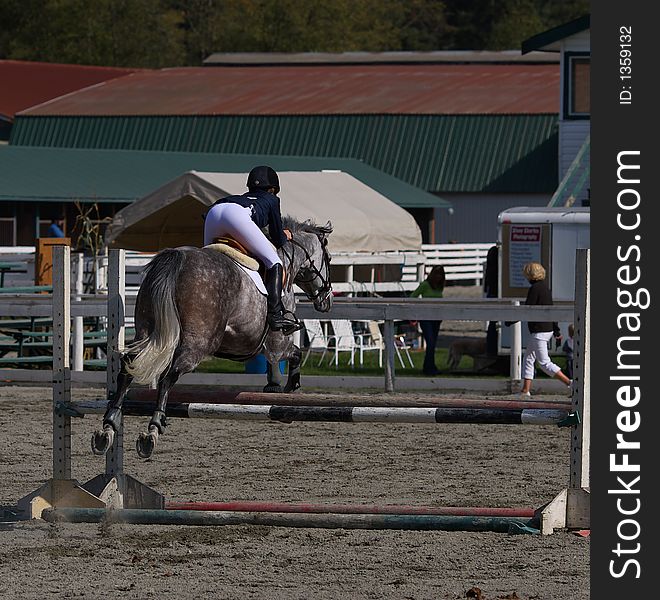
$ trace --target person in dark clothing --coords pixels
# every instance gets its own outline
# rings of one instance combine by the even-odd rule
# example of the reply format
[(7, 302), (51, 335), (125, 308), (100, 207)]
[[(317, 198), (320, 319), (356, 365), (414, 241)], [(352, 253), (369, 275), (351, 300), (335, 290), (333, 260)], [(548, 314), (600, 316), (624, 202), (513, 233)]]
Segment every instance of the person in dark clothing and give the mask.
[[(498, 256), (498, 247), (495, 245), (488, 250), (486, 261), (486, 265), (484, 279), (484, 290), (486, 298), (497, 298), (499, 291)], [(487, 330), (486, 341), (486, 352), (488, 356), (497, 356), (498, 352), (498, 334), (496, 321), (489, 321)]]
[[(560, 367), (551, 361), (548, 351), (548, 342), (554, 337), (560, 344), (562, 336), (557, 322), (528, 322), (528, 327), (531, 337), (523, 357), (523, 385), (521, 391), (522, 396), (530, 396), (532, 381), (534, 377), (535, 362), (549, 376), (558, 379), (570, 388), (572, 381), (562, 372)], [(546, 277), (545, 269), (540, 263), (531, 262), (524, 265), (523, 273), (530, 284), (525, 303), (527, 305), (553, 305), (551, 293), (545, 281)]]
[[(435, 351), (440, 327), (442, 320), (421, 320), (419, 323), (425, 343), (425, 354), (423, 366), (423, 373), (428, 376), (434, 376), (440, 373), (435, 363)], [(446, 275), (443, 265), (436, 265), (432, 269), (427, 278), (411, 293), (411, 297), (442, 298), (445, 285)]]
[(61, 238), (65, 237), (63, 229), (64, 225), (64, 221), (63, 217), (58, 219), (53, 219), (47, 231), (46, 237)]
[[(228, 236), (235, 240), (262, 262), (266, 269), (265, 282), (268, 306), (267, 321), (271, 331), (281, 331), (287, 336), (303, 327), (301, 322), (290, 312), (285, 310), (281, 300), (282, 292), (283, 265), (276, 251), (291, 238), (291, 232), (283, 227), (280, 209), (280, 198), (276, 195), (280, 192), (279, 178), (276, 172), (269, 166), (257, 166), (250, 171), (247, 181), (248, 192), (219, 199), (206, 214), (204, 228), (204, 246), (213, 243), (215, 239)], [(261, 230), (268, 227), (270, 241)]]

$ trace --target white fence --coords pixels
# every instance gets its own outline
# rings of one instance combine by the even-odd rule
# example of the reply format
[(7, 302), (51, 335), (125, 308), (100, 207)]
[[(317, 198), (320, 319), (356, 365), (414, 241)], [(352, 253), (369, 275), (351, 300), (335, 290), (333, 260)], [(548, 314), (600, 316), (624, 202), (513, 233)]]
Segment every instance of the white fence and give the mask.
[[(442, 265), (445, 270), (447, 281), (459, 281), (466, 284), (470, 283), (479, 286), (483, 285), (485, 264), (488, 251), (495, 243), (468, 243), (464, 244), (444, 244), (434, 245), (426, 244), (422, 245), (422, 251), (426, 259), (424, 277), (436, 265)], [(407, 266), (403, 266), (402, 281), (406, 283), (411, 282), (416, 282), (420, 280), (419, 273)]]
[[(574, 317), (574, 305), (568, 303), (552, 306), (516, 306), (510, 301), (496, 300), (468, 301), (464, 299), (374, 298), (340, 298), (333, 305), (331, 313), (327, 313), (326, 317), (353, 320), (378, 320), (384, 322), (384, 387), (387, 392), (395, 390), (395, 346), (394, 321), (428, 319), (482, 321), (490, 320), (505, 321), (519, 321), (512, 326), (517, 330), (511, 354), (511, 380), (505, 384), (510, 388), (520, 379), (520, 361), (521, 351), (520, 320), (572, 321)], [(54, 274), (55, 287), (52, 294), (8, 294), (0, 297), (0, 314), (21, 317), (52, 317), (55, 323), (55, 306), (57, 298), (71, 296), (68, 255), (68, 248), (56, 247), (53, 254), (61, 254), (59, 272)], [(87, 317), (107, 318), (110, 312), (108, 295), (78, 296), (74, 291), (64, 322), (73, 319), (72, 338), (75, 338), (76, 319)], [(48, 375), (24, 370), (0, 369), (0, 377), (6, 381), (48, 381)], [(75, 339), (72, 354), (74, 358), (73, 371), (80, 373), (75, 381), (89, 383), (103, 381), (106, 373), (84, 373), (82, 364), (76, 368)], [(234, 385), (233, 381), (254, 383), (262, 379), (244, 375), (235, 375), (228, 378), (223, 374), (215, 376), (228, 385)], [(296, 310), (301, 319), (319, 317), (310, 302), (302, 302)], [(133, 317), (136, 297), (126, 294), (121, 313), (128, 317)], [(111, 257), (115, 262), (110, 266), (115, 273), (123, 273), (124, 256), (114, 251)], [(494, 386), (500, 387), (506, 382), (499, 380), (490, 382), (476, 381), (477, 389), (490, 389)], [(448, 381), (445, 385), (451, 388), (469, 389), (470, 383), (462, 378), (460, 382)], [(325, 387), (338, 383), (334, 378), (323, 381), (310, 377), (310, 384)], [(353, 387), (371, 387), (375, 382), (360, 378), (349, 383)], [(205, 381), (204, 374), (192, 374), (185, 376), (190, 383)], [(440, 386), (438, 380), (428, 380), (434, 390)], [(420, 382), (407, 380), (416, 387)], [(114, 304), (115, 298), (111, 294), (110, 299)], [(404, 383), (407, 378), (401, 378), (400, 383)]]
[[(354, 294), (360, 293), (373, 294), (392, 292), (406, 293), (415, 289), (433, 267), (439, 264), (444, 266), (447, 282), (459, 282), (465, 285), (482, 286), (487, 252), (493, 243), (423, 245), (420, 252), (400, 251), (373, 253), (333, 253), (333, 288), (336, 292)], [(35, 248), (31, 246), (21, 247), (0, 247), (0, 262), (22, 263), (26, 267), (20, 272), (7, 272), (4, 277), (4, 286), (11, 287), (34, 285)], [(142, 270), (154, 254), (126, 251), (126, 282), (128, 295), (136, 293), (139, 286)], [(104, 292), (107, 288), (107, 256), (102, 256), (95, 270), (89, 260), (85, 261), (86, 283), (90, 284), (89, 278), (94, 277), (93, 291), (88, 284), (85, 291)]]

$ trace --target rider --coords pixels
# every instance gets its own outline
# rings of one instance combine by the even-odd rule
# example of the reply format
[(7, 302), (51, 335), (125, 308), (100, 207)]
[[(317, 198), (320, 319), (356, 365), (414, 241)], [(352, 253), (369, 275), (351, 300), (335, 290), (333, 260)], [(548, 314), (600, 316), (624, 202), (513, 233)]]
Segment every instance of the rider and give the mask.
[[(267, 322), (272, 331), (281, 331), (287, 336), (303, 326), (292, 313), (284, 309), (281, 299), (282, 293), (283, 265), (275, 249), (280, 247), (293, 236), (289, 230), (283, 228), (280, 209), (280, 200), (277, 195), (280, 190), (278, 174), (270, 166), (256, 166), (249, 173), (246, 185), (249, 191), (241, 195), (233, 195), (217, 200), (206, 215), (204, 229), (204, 245), (210, 244), (218, 237), (229, 236), (238, 242), (262, 261), (266, 268), (265, 281), (267, 293)], [(267, 238), (261, 230), (267, 226), (272, 243)]]

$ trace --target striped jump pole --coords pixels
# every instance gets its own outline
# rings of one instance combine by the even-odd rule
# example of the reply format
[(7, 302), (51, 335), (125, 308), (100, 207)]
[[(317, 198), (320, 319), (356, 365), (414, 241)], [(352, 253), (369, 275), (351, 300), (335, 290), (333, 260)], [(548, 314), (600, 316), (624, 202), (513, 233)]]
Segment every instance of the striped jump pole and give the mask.
[(134, 509), (120, 509), (116, 510), (75, 508), (52, 508), (43, 511), (42, 518), (48, 522), (91, 523), (123, 523), (151, 525), (215, 526), (228, 525), (254, 525), (305, 528), (419, 530), (465, 531), (513, 533), (539, 533), (536, 521), (525, 518), (507, 517), (440, 515), (361, 514), (256, 512)]
[[(504, 424), (533, 424), (538, 425), (559, 424), (565, 421), (571, 413), (566, 409), (552, 409), (522, 408), (510, 409), (446, 407), (429, 408), (322, 406), (243, 405), (239, 404), (177, 403), (168, 403), (166, 413), (168, 417), (261, 421), (275, 421), (289, 423), (296, 421), (317, 422), (374, 423), (455, 423)], [(106, 401), (92, 400), (72, 402), (70, 406), (80, 414), (104, 414)], [(125, 401), (122, 410), (125, 415), (140, 416), (151, 416), (156, 405), (143, 402)]]
[[(571, 409), (571, 401), (567, 398), (562, 401), (517, 400), (453, 398), (429, 395), (410, 398), (398, 396), (390, 397), (381, 394), (377, 396), (365, 394), (361, 395), (357, 394), (343, 395), (320, 393), (280, 393), (276, 394), (250, 391), (234, 391), (218, 389), (209, 390), (207, 386), (185, 386), (178, 388), (173, 388), (168, 395), (168, 401), (174, 403), (189, 403), (262, 405), (311, 406), (355, 406), (414, 407), (491, 408), (513, 409), (528, 408), (560, 408)], [(137, 387), (128, 390), (125, 398), (130, 401), (155, 403), (157, 398), (157, 390)]]

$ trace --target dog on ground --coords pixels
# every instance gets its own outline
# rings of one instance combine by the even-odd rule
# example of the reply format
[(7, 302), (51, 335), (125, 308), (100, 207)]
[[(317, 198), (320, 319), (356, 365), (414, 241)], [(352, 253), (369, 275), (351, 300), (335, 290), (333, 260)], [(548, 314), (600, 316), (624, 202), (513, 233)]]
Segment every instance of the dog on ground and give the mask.
[(459, 365), (463, 355), (467, 355), (473, 358), (482, 355), (486, 353), (486, 338), (459, 338), (451, 343), (449, 347), (448, 358), (448, 365), (450, 370), (455, 370)]

